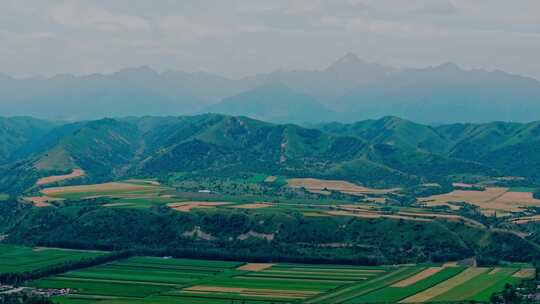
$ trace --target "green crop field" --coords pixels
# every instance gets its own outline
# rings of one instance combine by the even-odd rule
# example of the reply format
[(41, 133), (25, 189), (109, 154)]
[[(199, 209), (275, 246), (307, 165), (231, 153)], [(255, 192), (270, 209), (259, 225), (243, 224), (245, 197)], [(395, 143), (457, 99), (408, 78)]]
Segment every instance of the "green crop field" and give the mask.
[(76, 261), (89, 258), (94, 258), (104, 254), (100, 252), (94, 252), (56, 249), (34, 248), (18, 246), (4, 245), (0, 245), (0, 273), (19, 273), (41, 269), (66, 262)]
[(506, 284), (517, 284), (522, 280), (514, 275), (521, 267), (479, 268), (456, 267), (437, 265), (375, 266), (321, 265), (293, 264), (251, 264), (247, 263), (146, 257), (135, 257), (94, 267), (73, 271), (31, 282), (30, 286), (42, 288), (69, 288), (73, 291), (67, 296), (53, 297), (56, 304), (125, 304), (129, 303), (144, 304), (178, 303), (187, 304), (280, 304), (289, 303), (322, 304), (342, 303), (349, 304), (411, 302), (415, 299), (422, 299), (416, 302), (488, 301), (492, 294), (503, 290)]

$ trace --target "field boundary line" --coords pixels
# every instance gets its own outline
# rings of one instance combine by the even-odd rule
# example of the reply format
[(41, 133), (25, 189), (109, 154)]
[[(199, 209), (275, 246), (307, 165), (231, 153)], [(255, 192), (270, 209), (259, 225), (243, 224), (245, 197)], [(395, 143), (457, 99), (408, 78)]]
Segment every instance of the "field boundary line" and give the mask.
[[(333, 302), (323, 302), (341, 295), (345, 293), (354, 291), (355, 289), (359, 288), (368, 284), (375, 283), (390, 278), (395, 275), (398, 275), (410, 269), (406, 267), (398, 268), (372, 280), (358, 282), (340, 287), (323, 294), (307, 300), (304, 303), (308, 304), (323, 303), (325, 304)], [(348, 300), (357, 296), (383, 288), (391, 284), (395, 283), (395, 280), (386, 284), (369, 289), (365, 291), (360, 294), (355, 294), (346, 298), (338, 303), (342, 303)], [(419, 268), (418, 271), (419, 272), (423, 270), (423, 268)]]
[(464, 271), (451, 278), (421, 292), (409, 297), (402, 300), (398, 303), (415, 303), (428, 302), (433, 299), (473, 279), (482, 274), (487, 272), (490, 268), (469, 268)]

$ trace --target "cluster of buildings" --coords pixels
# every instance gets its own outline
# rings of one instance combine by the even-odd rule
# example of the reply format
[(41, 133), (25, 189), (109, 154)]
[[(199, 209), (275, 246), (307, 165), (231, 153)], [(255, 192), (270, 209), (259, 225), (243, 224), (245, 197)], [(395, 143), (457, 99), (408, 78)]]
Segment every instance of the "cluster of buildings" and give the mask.
[(68, 288), (58, 289), (42, 289), (26, 287), (19, 287), (8, 285), (0, 285), (0, 299), (4, 295), (24, 295), (28, 297), (48, 297), (55, 296), (64, 295), (68, 294), (72, 292), (72, 290)]

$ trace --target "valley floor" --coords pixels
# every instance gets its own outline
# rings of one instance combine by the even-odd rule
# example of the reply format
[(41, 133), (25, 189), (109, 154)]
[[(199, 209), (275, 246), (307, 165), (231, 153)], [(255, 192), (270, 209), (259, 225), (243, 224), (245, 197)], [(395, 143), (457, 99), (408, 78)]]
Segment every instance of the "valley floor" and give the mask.
[[(118, 259), (90, 267), (80, 268), (41, 277), (22, 284), (46, 294), (63, 294), (50, 298), (57, 304), (108, 304), (141, 303), (223, 304), (238, 303), (249, 304), (292, 303), (378, 303), (460, 302), (465, 301), (488, 302), (493, 294), (503, 291), (508, 283), (515, 285), (534, 276), (534, 268), (526, 264), (517, 264), (501, 267), (469, 267), (459, 263), (375, 266), (361, 266), (273, 263), (251, 263), (135, 256), (127, 259)], [(105, 255), (107, 252), (91, 252), (1, 245), (0, 260), (0, 277), (5, 278), (6, 273), (43, 270), (67, 261), (90, 259)]]

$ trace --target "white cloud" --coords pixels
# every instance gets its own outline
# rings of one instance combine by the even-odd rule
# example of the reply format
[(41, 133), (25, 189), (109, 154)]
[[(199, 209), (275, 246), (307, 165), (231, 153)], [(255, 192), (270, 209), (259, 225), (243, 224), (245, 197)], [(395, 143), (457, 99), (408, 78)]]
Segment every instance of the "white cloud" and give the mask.
[(142, 17), (136, 16), (114, 14), (107, 10), (96, 6), (88, 5), (80, 1), (67, 1), (60, 5), (52, 7), (49, 11), (49, 16), (54, 23), (65, 26), (91, 29), (108, 32), (129, 31), (144, 31), (150, 28), (148, 21)]
[(417, 13), (431, 15), (444, 15), (448, 16), (453, 15), (457, 15), (461, 13), (460, 9), (459, 9), (453, 4), (451, 0), (424, 0), (423, 7), (417, 11)]
[(258, 33), (268, 31), (271, 29), (263, 25), (251, 24), (231, 24), (219, 19), (215, 19), (210, 21), (198, 20), (185, 16), (163, 16), (157, 22), (158, 28), (162, 34), (168, 37), (181, 40), (215, 39), (220, 39), (243, 33)]
[(345, 30), (353, 34), (359, 34), (363, 33), (380, 35), (400, 38), (409, 39), (427, 39), (440, 38), (448, 35), (448, 31), (442, 28), (430, 25), (422, 24), (411, 24), (391, 21), (389, 20), (375, 19), (368, 17), (359, 17), (350, 19), (345, 26)]
[(447, 61), (470, 66), (477, 62), (476, 67), (502, 68), (515, 73), (523, 73), (540, 78), (540, 65), (536, 53), (540, 44), (540, 0), (508, 1), (504, 0), (333, 0), (163, 0), (152, 2), (145, 0), (0, 0), (0, 71), (12, 74), (49, 74), (59, 72), (83, 73), (114, 70), (120, 67), (146, 65), (158, 66), (164, 69), (213, 70), (236, 77), (277, 68), (320, 67), (349, 51), (357, 52), (368, 60), (404, 66), (417, 66)]

